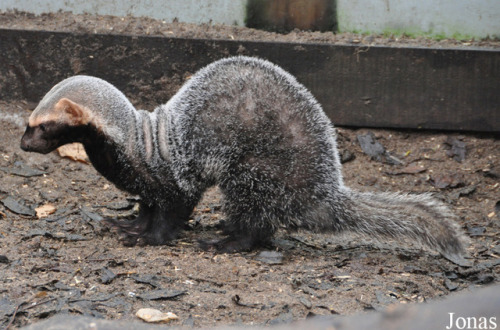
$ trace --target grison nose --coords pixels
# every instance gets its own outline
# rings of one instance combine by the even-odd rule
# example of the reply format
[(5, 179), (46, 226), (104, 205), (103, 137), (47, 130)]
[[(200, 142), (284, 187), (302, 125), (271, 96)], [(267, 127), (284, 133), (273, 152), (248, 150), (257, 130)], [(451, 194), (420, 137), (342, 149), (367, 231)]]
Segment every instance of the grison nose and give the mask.
[(26, 151), (30, 151), (30, 145), (23, 136), (23, 138), (21, 140), (20, 146), (22, 150)]

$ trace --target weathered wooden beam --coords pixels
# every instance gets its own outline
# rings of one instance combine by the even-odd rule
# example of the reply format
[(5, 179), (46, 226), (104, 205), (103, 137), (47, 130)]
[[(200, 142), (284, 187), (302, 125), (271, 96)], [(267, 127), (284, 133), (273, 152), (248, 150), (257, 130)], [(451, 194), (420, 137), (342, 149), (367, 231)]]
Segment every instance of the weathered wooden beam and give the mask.
[(127, 94), (135, 104), (151, 108), (168, 100), (188, 77), (198, 69), (217, 59), (233, 55), (257, 56), (268, 59), (286, 69), (311, 90), (335, 124), (343, 126), (437, 129), (500, 132), (500, 51), (477, 49), (448, 49), (373, 47), (346, 45), (305, 44), (217, 40), (182, 39), (159, 37), (74, 34), (37, 31), (0, 30), (0, 98), (37, 101), (57, 82), (71, 75), (82, 74), (94, 75), (110, 81)]

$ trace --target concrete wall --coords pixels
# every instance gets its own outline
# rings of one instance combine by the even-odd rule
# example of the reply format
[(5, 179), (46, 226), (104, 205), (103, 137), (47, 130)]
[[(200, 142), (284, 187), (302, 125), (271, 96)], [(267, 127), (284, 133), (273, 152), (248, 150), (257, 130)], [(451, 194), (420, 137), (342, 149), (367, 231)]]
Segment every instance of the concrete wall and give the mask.
[[(331, 26), (338, 27), (339, 31), (352, 31), (376, 33), (404, 33), (448, 37), (500, 37), (500, 0), (337, 0), (329, 0), (332, 4), (336, 4), (337, 22), (332, 22)], [(82, 13), (123, 16), (144, 16), (171, 21), (176, 18), (181, 22), (198, 23), (208, 22), (244, 26), (248, 1), (252, 5), (263, 3), (262, 7), (271, 8), (262, 14), (264, 20), (269, 20), (270, 10), (277, 6), (270, 6), (269, 3), (276, 4), (284, 3), (281, 7), (288, 8), (301, 1), (295, 0), (165, 0), (160, 1), (152, 0), (88, 0), (84, 1), (70, 0), (0, 0), (0, 10), (16, 9), (37, 14), (61, 10)], [(288, 18), (280, 18), (284, 25), (292, 23), (302, 29), (305, 21), (295, 22), (298, 16), (291, 10)], [(319, 1), (309, 1), (311, 5)], [(317, 25), (310, 23), (311, 29)], [(284, 30), (278, 26), (276, 30)], [(291, 30), (293, 26), (284, 29)], [(335, 20), (334, 14), (331, 21)]]
[(177, 18), (180, 22), (197, 23), (207, 23), (211, 21), (215, 23), (244, 26), (244, 22), (246, 6), (246, 0), (136, 0), (132, 1), (124, 0), (87, 0), (83, 1), (73, 0), (0, 0), (0, 10), (16, 9), (21, 11), (25, 11), (37, 14), (51, 12), (55, 12), (61, 9), (64, 11), (70, 11), (76, 14), (87, 13), (104, 15), (127, 16), (125, 15), (140, 16), (145, 16), (165, 20), (169, 22)]
[(387, 32), (405, 32), (409, 33), (460, 37), (464, 36), (487, 37), (500, 37), (500, 0), (420, 0), (416, 1), (406, 0), (337, 0), (337, 10), (338, 26), (340, 31), (353, 31), (382, 33)]

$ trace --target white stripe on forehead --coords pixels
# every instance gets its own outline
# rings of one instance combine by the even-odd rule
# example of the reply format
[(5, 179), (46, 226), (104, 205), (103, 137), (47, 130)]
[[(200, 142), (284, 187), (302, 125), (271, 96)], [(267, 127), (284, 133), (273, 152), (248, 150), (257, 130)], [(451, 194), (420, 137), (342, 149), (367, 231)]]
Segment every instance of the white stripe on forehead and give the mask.
[[(88, 76), (80, 75), (67, 78), (56, 85), (45, 95), (29, 118), (29, 126), (34, 127), (46, 122), (51, 121), (73, 125), (85, 124), (92, 123), (98, 130), (102, 130), (110, 138), (123, 144), (124, 138), (124, 132), (127, 132), (126, 124), (134, 115), (135, 108), (126, 97), (126, 96), (111, 84), (99, 78)], [(71, 117), (72, 112), (66, 113), (65, 107), (55, 107), (64, 97), (73, 103), (77, 104), (83, 116)]]
[[(64, 98), (75, 99), (74, 95), (82, 94), (82, 88), (89, 79), (91, 77), (79, 76), (75, 76), (64, 80), (56, 85), (45, 95), (31, 115), (29, 119), (29, 126), (34, 127), (39, 125), (42, 123), (51, 121), (64, 123), (64, 122), (71, 118), (64, 113), (64, 108), (60, 106), (58, 108), (57, 104)], [(86, 116), (88, 118), (92, 116), (89, 112)]]

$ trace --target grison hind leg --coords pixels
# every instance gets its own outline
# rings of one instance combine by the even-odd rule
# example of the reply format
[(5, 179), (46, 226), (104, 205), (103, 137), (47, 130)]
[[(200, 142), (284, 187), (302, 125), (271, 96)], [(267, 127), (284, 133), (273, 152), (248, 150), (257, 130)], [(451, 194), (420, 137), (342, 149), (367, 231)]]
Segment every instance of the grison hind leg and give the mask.
[(168, 243), (172, 240), (176, 238), (191, 214), (193, 207), (182, 204), (171, 207), (169, 211), (163, 209), (156, 205), (150, 206), (141, 202), (139, 214), (135, 220), (126, 220), (106, 219), (105, 221), (112, 231), (117, 233), (120, 240), (125, 246), (146, 245), (163, 245)]
[(201, 248), (205, 249), (209, 249), (213, 248), (220, 252), (225, 252), (230, 253), (242, 251), (248, 251), (260, 247), (270, 245), (270, 241), (276, 230), (279, 222), (277, 213), (272, 210), (271, 202), (273, 197), (265, 189), (261, 189), (267, 185), (246, 184), (250, 180), (232, 180), (228, 185), (223, 184), (219, 185), (224, 196), (223, 203), (223, 209), (226, 219), (223, 226), (223, 233), (226, 237), (219, 240), (201, 242)]
[(256, 248), (270, 245), (270, 242), (275, 230), (272, 225), (265, 224), (258, 227), (249, 224), (249, 221), (257, 221), (262, 218), (258, 213), (248, 210), (240, 214), (234, 214), (226, 219), (224, 223), (223, 232), (224, 238), (207, 241), (200, 241), (200, 247), (205, 250), (214, 249), (222, 253), (233, 253), (243, 251), (250, 251)]

